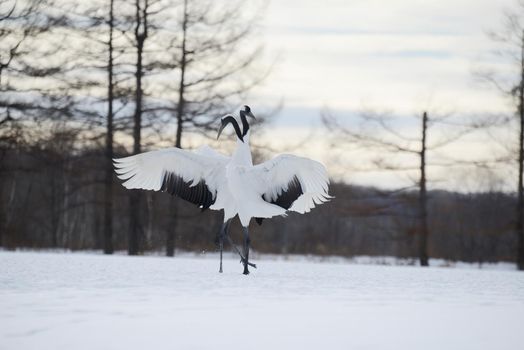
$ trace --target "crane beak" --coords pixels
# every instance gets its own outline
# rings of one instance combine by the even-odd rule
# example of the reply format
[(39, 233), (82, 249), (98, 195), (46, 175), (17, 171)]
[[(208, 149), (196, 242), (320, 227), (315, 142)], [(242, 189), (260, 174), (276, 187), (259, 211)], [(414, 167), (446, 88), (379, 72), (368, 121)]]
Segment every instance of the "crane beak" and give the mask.
[(226, 125), (223, 121), (220, 127), (218, 132), (217, 139), (218, 140), (222, 132)]
[(248, 114), (248, 116), (254, 119), (255, 121), (256, 119), (252, 112), (250, 111)]

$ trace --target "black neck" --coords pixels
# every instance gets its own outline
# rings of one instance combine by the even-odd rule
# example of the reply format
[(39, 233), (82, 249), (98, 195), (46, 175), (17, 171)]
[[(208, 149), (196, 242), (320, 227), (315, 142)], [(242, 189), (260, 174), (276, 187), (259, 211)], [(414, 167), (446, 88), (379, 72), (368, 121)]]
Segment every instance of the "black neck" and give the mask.
[(231, 116), (226, 116), (228, 117), (223, 118), (223, 122), (227, 123), (225, 124), (226, 126), (228, 122), (229, 124), (230, 122), (233, 126), (237, 135), (238, 139), (242, 140), (243, 138), (243, 136), (240, 130), (238, 123), (235, 118)]
[(247, 133), (250, 127), (246, 117), (246, 114), (244, 110), (241, 110), (240, 113), (239, 112), (243, 127), (243, 135), (244, 137)]

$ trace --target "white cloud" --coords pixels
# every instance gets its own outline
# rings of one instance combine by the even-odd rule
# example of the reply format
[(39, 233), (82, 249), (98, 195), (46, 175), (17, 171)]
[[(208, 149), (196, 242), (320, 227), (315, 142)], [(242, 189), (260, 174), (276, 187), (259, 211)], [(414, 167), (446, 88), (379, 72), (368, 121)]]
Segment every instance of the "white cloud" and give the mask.
[[(268, 57), (279, 57), (277, 65), (266, 83), (255, 91), (254, 98), (261, 104), (271, 105), (283, 99), (285, 104), (280, 121), (274, 128), (284, 125), (289, 129), (293, 125), (301, 129), (308, 129), (324, 107), (340, 110), (340, 114), (352, 119), (350, 111), (357, 111), (365, 107), (411, 115), (427, 108), (458, 114), (510, 111), (507, 101), (494, 90), (485, 88), (476, 82), (473, 72), (479, 65), (489, 65), (508, 70), (496, 57), (487, 55), (495, 46), (486, 35), (486, 30), (500, 28), (504, 10), (512, 7), (515, 1), (471, 0), (439, 1), (433, 0), (397, 0), (393, 1), (365, 0), (344, 1), (340, 0), (295, 0), (279, 1), (273, 0), (268, 9), (265, 24)], [(395, 179), (384, 180), (388, 175), (361, 176), (354, 173), (351, 177), (361, 184), (365, 178), (372, 184), (399, 183), (398, 178), (406, 178), (406, 174), (395, 175)], [(316, 144), (309, 152), (313, 156), (321, 157), (328, 150)], [(459, 143), (454, 149), (467, 157), (472, 145)]]

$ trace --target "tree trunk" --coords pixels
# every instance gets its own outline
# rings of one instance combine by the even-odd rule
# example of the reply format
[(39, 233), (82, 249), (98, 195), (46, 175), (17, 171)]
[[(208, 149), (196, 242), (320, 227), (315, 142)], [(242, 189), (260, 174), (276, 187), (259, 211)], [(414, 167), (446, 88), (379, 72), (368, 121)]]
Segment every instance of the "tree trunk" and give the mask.
[[(135, 73), (136, 81), (135, 108), (134, 119), (133, 138), (134, 142), (133, 147), (133, 154), (137, 154), (141, 152), (141, 130), (143, 95), (142, 85), (143, 69), (143, 54), (144, 44), (147, 37), (147, 13), (148, 1), (146, 0), (142, 10), (140, 6), (140, 0), (136, 0), (136, 22), (135, 33), (137, 53), (136, 74)], [(128, 245), (128, 255), (137, 255), (140, 250), (140, 236), (141, 232), (140, 213), (140, 203), (142, 199), (141, 193), (137, 190), (133, 190), (130, 197), (130, 221)]]
[(145, 200), (147, 211), (147, 224), (143, 226), (145, 226), (144, 234), (142, 237), (142, 249), (149, 249), (152, 247), (153, 237), (155, 229), (154, 201), (154, 197), (152, 192), (148, 191), (145, 195)]
[(524, 270), (524, 194), (523, 182), (524, 160), (524, 30), (522, 34), (521, 53), (521, 77), (519, 89), (519, 107), (518, 105), (519, 113), (520, 128), (519, 139), (519, 154), (518, 159), (519, 163), (518, 172), (518, 191), (517, 214), (516, 220), (517, 246), (518, 251), (517, 254), (517, 266), (519, 270)]
[(429, 266), (427, 248), (428, 233), (427, 212), (427, 202), (426, 179), (426, 142), (427, 122), (428, 118), (426, 112), (423, 113), (422, 128), (422, 142), (420, 154), (420, 166), (419, 211), (420, 228), (419, 229), (419, 258), (421, 266)]
[(60, 210), (58, 203), (57, 178), (55, 171), (52, 171), (55, 169), (50, 169), (51, 177), (51, 191), (50, 195), (51, 217), (51, 233), (50, 246), (53, 248), (57, 248), (57, 243), (58, 239), (57, 239)]
[(114, 88), (113, 83), (113, 35), (114, 17), (113, 12), (114, 4), (114, 0), (110, 0), (109, 19), (109, 32), (108, 49), (109, 53), (108, 64), (108, 112), (107, 119), (106, 142), (106, 160), (105, 183), (104, 219), (104, 254), (112, 254), (114, 250), (112, 239), (113, 234), (112, 227), (113, 223), (112, 218), (113, 198), (112, 194), (113, 190), (113, 167), (112, 163), (113, 155), (113, 102), (114, 96), (113, 92)]
[(139, 210), (140, 207), (139, 204), (141, 198), (139, 190), (132, 190), (130, 197), (130, 219), (128, 239), (128, 255), (138, 255), (140, 247), (139, 246), (140, 229)]
[[(177, 114), (176, 116), (177, 120), (177, 127), (175, 143), (175, 147), (182, 148), (181, 143), (183, 128), (183, 120), (185, 109), (185, 102), (184, 98), (185, 90), (185, 75), (187, 62), (186, 57), (187, 54), (186, 49), (187, 25), (188, 16), (187, 9), (187, 0), (184, 0), (184, 5), (182, 27), (182, 41), (180, 67), (180, 78), (178, 95)], [(172, 212), (170, 223), (166, 236), (166, 256), (173, 257), (175, 252), (176, 230), (178, 207), (177, 200), (173, 198), (171, 202), (170, 208)]]
[(177, 130), (176, 134), (175, 147), (181, 148), (181, 140), (183, 128), (183, 118), (185, 110), (185, 102), (184, 98), (185, 88), (185, 74), (187, 62), (186, 42), (187, 32), (187, 22), (188, 18), (187, 9), (187, 0), (184, 0), (184, 6), (182, 26), (182, 37), (181, 57), (180, 66), (180, 78), (178, 99), (177, 110)]
[(184, 116), (185, 100), (184, 100), (186, 72), (187, 58), (186, 46), (187, 30), (187, 21), (188, 17), (187, 10), (187, 0), (184, 0), (184, 12), (182, 22), (182, 50), (180, 60), (180, 83), (178, 89), (178, 101), (176, 117), (177, 123), (175, 147), (182, 148), (182, 132)]
[[(11, 241), (14, 242), (12, 235), (10, 235), (10, 227), (13, 220), (17, 219), (13, 217), (15, 213), (13, 212), (12, 208), (14, 208), (15, 202), (15, 198), (17, 194), (17, 178), (12, 176), (12, 182), (11, 186), (6, 186), (3, 188), (9, 188), (9, 192), (8, 199), (6, 203), (2, 202), (3, 207), (4, 211), (0, 214), (3, 218), (2, 227), (2, 231), (0, 239), (2, 241), (0, 246), (3, 247), (9, 248), (8, 240), (11, 238)], [(3, 183), (3, 184), (7, 184), (7, 178)], [(31, 187), (30, 187), (27, 194), (29, 194)]]
[[(0, 200), (0, 248), (4, 247), (4, 240), (5, 232), (7, 228), (6, 226), (7, 206), (5, 205), (3, 200)], [(5, 187), (4, 182), (6, 182), (2, 176), (0, 176), (0, 199), (3, 198), (3, 192)]]

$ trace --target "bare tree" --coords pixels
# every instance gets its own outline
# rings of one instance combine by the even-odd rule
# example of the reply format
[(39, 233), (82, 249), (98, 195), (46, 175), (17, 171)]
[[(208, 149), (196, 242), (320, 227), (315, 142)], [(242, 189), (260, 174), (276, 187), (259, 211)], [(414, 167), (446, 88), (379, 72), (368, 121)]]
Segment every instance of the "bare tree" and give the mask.
[[(60, 81), (56, 76), (65, 70), (60, 64), (60, 57), (47, 47), (35, 45), (40, 41), (55, 34), (54, 29), (64, 21), (64, 16), (48, 10), (55, 3), (51, 0), (22, 0), (18, 1), (0, 0), (0, 120), (1, 158), (11, 149), (21, 147), (32, 137), (38, 139), (42, 136), (34, 132), (30, 125), (35, 125), (44, 120), (55, 120), (67, 117), (71, 112), (71, 98), (58, 93), (60, 89), (56, 87)], [(13, 185), (12, 189), (5, 188), (14, 197), (19, 195), (16, 190), (20, 187)], [(0, 245), (4, 241), (2, 232), (5, 226), (0, 221)], [(3, 171), (16, 171), (16, 168), (3, 167)], [(4, 190), (5, 183), (1, 181), (0, 186), (0, 193)], [(9, 224), (12, 220), (7, 216), (4, 221)], [(45, 81), (51, 84), (46, 85), (40, 84)]]
[(511, 79), (506, 75), (490, 69), (481, 69), (476, 75), (496, 88), (502, 95), (507, 97), (512, 102), (515, 111), (514, 118), (507, 118), (503, 125), (510, 130), (518, 130), (515, 136), (516, 140), (516, 147), (507, 147), (508, 153), (513, 154), (511, 162), (517, 163), (517, 177), (516, 181), (517, 199), (515, 214), (515, 233), (517, 237), (516, 263), (519, 270), (524, 270), (524, 185), (523, 181), (524, 173), (524, 19), (524, 2), (519, 2), (518, 6), (514, 11), (505, 13), (503, 27), (499, 31), (489, 32), (489, 36), (498, 46), (496, 52), (497, 58), (505, 61), (509, 66), (513, 68), (514, 74)]
[(27, 39), (41, 31), (44, 27), (37, 25), (36, 17), (38, 12), (42, 6), (43, 1), (39, 0), (28, 1), (19, 3), (15, 1), (5, 0), (0, 0), (0, 22), (2, 26), (0, 33), (0, 38), (2, 41), (2, 45), (0, 53), (0, 83), (2, 83), (3, 73), (17, 57), (23, 54), (22, 46)]
[[(267, 72), (255, 73), (256, 57), (261, 47), (248, 42), (252, 38), (259, 14), (244, 14), (246, 6), (237, 1), (227, 4), (205, 1), (183, 0), (179, 21), (176, 24), (180, 33), (179, 42), (169, 49), (175, 66), (177, 86), (172, 87), (168, 85), (168, 90), (173, 90), (177, 92), (174, 114), (176, 122), (175, 147), (182, 148), (182, 143), (184, 131), (197, 132), (205, 135), (215, 126), (217, 116), (231, 111), (232, 106), (239, 103), (241, 98), (267, 75)], [(172, 205), (173, 217), (171, 227), (166, 236), (166, 256), (173, 256), (176, 239), (178, 200), (173, 200)]]
[[(137, 154), (141, 152), (141, 138), (142, 124), (143, 102), (143, 75), (144, 77), (143, 64), (144, 46), (148, 36), (149, 26), (148, 22), (149, 0), (135, 0), (135, 6), (136, 10), (135, 19), (135, 28), (134, 33), (136, 53), (135, 92), (135, 105), (133, 133), (133, 154)], [(140, 222), (140, 204), (142, 197), (140, 191), (133, 191), (130, 197), (130, 222), (128, 242), (128, 251), (129, 255), (137, 255), (140, 250), (140, 238), (142, 229)]]
[(179, 43), (173, 47), (172, 56), (176, 63), (178, 74), (177, 99), (175, 116), (177, 125), (175, 143), (175, 147), (182, 147), (182, 137), (184, 130), (200, 132), (206, 132), (215, 126), (217, 115), (228, 112), (245, 97), (248, 91), (267, 76), (268, 69), (260, 70), (256, 58), (260, 55), (261, 47), (253, 37), (264, 6), (247, 7), (242, 1), (236, 1), (225, 4), (207, 1), (184, 0), (180, 20), (177, 24), (180, 32)]
[[(232, 1), (223, 6), (211, 1), (137, 0), (132, 3), (108, 0), (90, 3), (55, 3), (50, 0), (34, 0), (0, 1), (2, 30), (0, 84), (0, 139), (11, 142), (20, 152), (23, 139), (33, 146), (40, 138), (47, 147), (59, 147), (48, 155), (61, 174), (72, 174), (71, 167), (81, 159), (49, 141), (53, 135), (74, 135), (67, 145), (86, 158), (93, 157), (92, 150), (96, 150), (105, 156), (95, 172), (85, 172), (78, 183), (69, 178), (58, 176), (47, 176), (52, 192), (40, 194), (52, 203), (53, 213), (49, 231), (51, 245), (62, 245), (61, 227), (74, 227), (79, 219), (75, 208), (85, 205), (82, 210), (92, 211), (94, 222), (81, 237), (87, 237), (93, 228), (97, 247), (110, 254), (118, 243), (111, 237), (128, 231), (129, 254), (138, 254), (142, 248), (142, 222), (148, 217), (148, 236), (153, 237), (157, 225), (152, 219), (152, 202), (146, 206), (139, 194), (122, 195), (129, 203), (130, 217), (129, 228), (116, 223), (112, 213), (123, 208), (118, 197), (120, 187), (113, 186), (112, 158), (114, 153), (124, 153), (119, 132), (132, 130), (134, 154), (167, 135), (172, 143), (181, 148), (186, 133), (195, 132), (207, 135), (217, 117), (238, 105), (249, 90), (267, 74), (256, 71), (255, 59), (260, 50), (252, 35), (256, 29), (258, 13), (247, 14), (254, 8)], [(8, 176), (5, 193), (16, 199), (21, 186), (14, 186), (16, 192), (6, 191), (12, 178)], [(80, 187), (93, 189), (88, 196), (76, 197)], [(35, 138), (35, 124), (48, 129), (39, 131), (39, 136)], [(168, 251), (174, 252), (175, 234), (172, 238)], [(166, 128), (166, 122), (177, 127), (175, 135), (172, 128)], [(43, 163), (27, 162), (37, 167)], [(41, 191), (33, 188), (32, 193)]]
[[(427, 171), (428, 167), (452, 165), (446, 162), (428, 162), (427, 156), (428, 152), (437, 150), (455, 141), (472, 130), (471, 128), (456, 128), (447, 132), (447, 136), (440, 135), (435, 142), (429, 143), (428, 138), (430, 128), (448, 119), (449, 115), (445, 116), (430, 118), (427, 112), (423, 112), (419, 117), (420, 123), (419, 136), (409, 136), (394, 125), (395, 119), (383, 114), (371, 112), (362, 113), (359, 117), (361, 121), (360, 128), (349, 127), (343, 124), (336, 118), (327, 111), (323, 116), (324, 124), (333, 132), (338, 133), (339, 137), (336, 142), (347, 143), (350, 147), (365, 148), (369, 151), (374, 151), (380, 154), (367, 170), (380, 170), (396, 172), (401, 171), (418, 171), (418, 179), (414, 180), (414, 185), (418, 190), (417, 212), (418, 224), (417, 232), (418, 238), (418, 255), (421, 266), (429, 266), (428, 241), (430, 231), (428, 225), (428, 216)], [(406, 155), (412, 158), (411, 164), (405, 162), (399, 163), (394, 163), (395, 155)], [(418, 165), (413, 164), (415, 159)]]
[(108, 57), (107, 71), (108, 79), (108, 92), (107, 96), (108, 102), (106, 137), (106, 146), (105, 144), (106, 154), (105, 181), (104, 230), (104, 253), (108, 254), (112, 254), (114, 249), (112, 240), (113, 236), (113, 177), (114, 179), (112, 161), (114, 152), (113, 149), (113, 141), (114, 127), (113, 122), (114, 114), (113, 110), (114, 104), (114, 53), (113, 41), (114, 23), (114, 0), (109, 0), (109, 14), (108, 19), (109, 35), (107, 43)]
[(428, 119), (427, 112), (424, 111), (422, 117), (422, 132), (420, 146), (420, 170), (419, 193), (419, 218), (420, 222), (419, 241), (419, 254), (420, 264), (423, 266), (429, 266), (428, 249), (428, 236), (429, 234), (427, 209), (428, 211), (427, 194), (426, 163)]
[[(38, 42), (54, 35), (60, 36), (53, 30), (63, 22), (65, 17), (60, 14), (52, 13), (49, 9), (53, 4), (53, 0), (30, 0), (20, 1), (0, 0), (0, 124), (4, 130), (11, 125), (7, 122), (26, 121), (32, 118), (42, 118), (42, 114), (49, 119), (64, 115), (68, 106), (68, 98), (59, 94), (59, 88), (55, 87), (60, 81), (54, 78), (65, 69), (58, 54), (52, 50), (44, 45), (38, 46)], [(47, 79), (56, 83), (45, 86), (34, 84), (34, 80), (43, 81)], [(31, 94), (31, 99), (26, 98)]]

